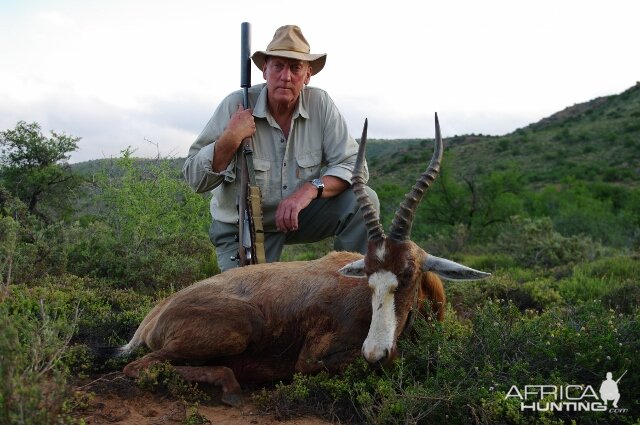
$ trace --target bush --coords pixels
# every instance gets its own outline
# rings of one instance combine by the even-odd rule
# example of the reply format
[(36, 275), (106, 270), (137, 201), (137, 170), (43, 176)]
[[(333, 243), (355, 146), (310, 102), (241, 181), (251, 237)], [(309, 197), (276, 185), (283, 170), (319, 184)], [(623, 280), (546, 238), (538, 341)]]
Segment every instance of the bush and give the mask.
[(14, 256), (16, 251), (19, 226), (17, 222), (11, 217), (4, 217), (0, 216), (0, 289), (10, 284), (12, 280), (13, 266)]
[(194, 403), (209, 400), (209, 396), (197, 387), (199, 385), (186, 382), (179, 374), (171, 364), (167, 362), (157, 363), (142, 371), (135, 382), (142, 388), (157, 393), (163, 393), (182, 400), (184, 402), (190, 402)]
[(173, 168), (165, 161), (136, 163), (131, 156), (131, 151), (124, 151), (116, 169), (96, 176), (97, 191), (96, 200), (102, 207), (73, 228), (72, 244), (69, 254), (72, 272), (79, 275), (106, 278), (116, 287), (129, 287), (163, 289), (179, 288), (218, 272), (214, 248), (208, 238), (207, 230), (210, 220), (207, 198), (193, 192), (182, 179), (177, 179)]
[(42, 275), (65, 273), (67, 266), (68, 232), (64, 223), (60, 222), (48, 224), (29, 213), (23, 203), (6, 192), (0, 194), (0, 282), (7, 284), (14, 283), (24, 283)]
[(638, 276), (640, 276), (640, 262), (633, 256), (616, 256), (618, 257), (603, 258), (592, 262), (581, 264), (574, 268), (572, 275), (559, 281), (559, 289), (564, 299), (569, 303), (598, 299), (603, 301), (607, 307), (630, 313), (640, 305), (640, 285), (638, 285)]
[(549, 278), (542, 277), (528, 273), (525, 269), (519, 274), (510, 270), (509, 272), (497, 271), (490, 279), (477, 282), (465, 282), (458, 284), (446, 284), (447, 295), (457, 314), (463, 317), (471, 317), (476, 306), (481, 305), (488, 300), (496, 300), (509, 301), (521, 311), (533, 310), (540, 312), (546, 309), (563, 304), (564, 300), (558, 290), (558, 283)]
[(36, 424), (70, 423), (65, 411), (66, 401), (70, 396), (67, 381), (69, 376), (66, 360), (68, 346), (77, 326), (77, 311), (67, 305), (61, 300), (53, 298), (46, 299), (34, 297), (23, 287), (12, 287), (4, 300), (0, 303), (0, 424)]
[(424, 247), (427, 252), (436, 253), (440, 256), (451, 256), (464, 251), (466, 247), (470, 234), (468, 226), (462, 224), (458, 224), (437, 232), (424, 243)]
[(76, 275), (107, 279), (110, 285), (117, 288), (162, 289), (180, 288), (218, 272), (217, 267), (214, 267), (215, 256), (212, 245), (204, 235), (189, 234), (147, 235), (141, 236), (139, 243), (135, 244), (130, 240), (117, 237), (112, 227), (102, 222), (93, 222), (82, 228), (78, 227), (72, 230), (75, 237), (69, 253), (70, 271)]
[(468, 255), (464, 255), (464, 264), (472, 268), (485, 271), (506, 270), (511, 270), (516, 266), (515, 262), (511, 256), (506, 253), (502, 253), (498, 254)]
[[(600, 182), (585, 182), (564, 176), (560, 186), (548, 186), (536, 193), (529, 196), (528, 203), (528, 213), (536, 217), (551, 217), (555, 230), (565, 236), (572, 236), (589, 235), (592, 239), (608, 246), (624, 248), (634, 248), (640, 238), (638, 217), (640, 193), (637, 189)], [(586, 170), (585, 179), (591, 180), (590, 175), (591, 170)]]
[(587, 236), (576, 236), (566, 237), (555, 231), (551, 219), (547, 217), (534, 219), (525, 218), (514, 216), (500, 234), (497, 239), (495, 249), (499, 252), (509, 252), (518, 265), (525, 267), (554, 267), (569, 264), (575, 264), (579, 262), (593, 260), (601, 255), (602, 247)]

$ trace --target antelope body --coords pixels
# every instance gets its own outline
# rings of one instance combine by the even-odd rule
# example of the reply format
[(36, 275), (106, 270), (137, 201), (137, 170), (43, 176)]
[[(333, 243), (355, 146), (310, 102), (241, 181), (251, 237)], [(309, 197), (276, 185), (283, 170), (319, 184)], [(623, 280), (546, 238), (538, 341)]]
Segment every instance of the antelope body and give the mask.
[(441, 277), (456, 280), (483, 279), (487, 274), (441, 258), (431, 256), (408, 239), (414, 212), (423, 194), (438, 173), (443, 147), (436, 115), (436, 145), (430, 165), (407, 195), (397, 212), (388, 237), (384, 234), (375, 210), (364, 191), (363, 168), (367, 125), (366, 121), (351, 184), (360, 204), (369, 235), (367, 255), (335, 251), (315, 261), (261, 264), (230, 270), (185, 288), (157, 304), (141, 323), (130, 342), (118, 351), (124, 354), (145, 343), (152, 351), (124, 368), (125, 375), (136, 377), (141, 370), (156, 362), (171, 361), (184, 379), (220, 385), (223, 391), (222, 402), (233, 405), (240, 404), (240, 382), (260, 382), (290, 378), (295, 373), (313, 374), (325, 370), (337, 374), (362, 354), (369, 363), (388, 362), (394, 357), (398, 338), (410, 323), (414, 310), (422, 308), (428, 299), (439, 319), (443, 319), (445, 298)]

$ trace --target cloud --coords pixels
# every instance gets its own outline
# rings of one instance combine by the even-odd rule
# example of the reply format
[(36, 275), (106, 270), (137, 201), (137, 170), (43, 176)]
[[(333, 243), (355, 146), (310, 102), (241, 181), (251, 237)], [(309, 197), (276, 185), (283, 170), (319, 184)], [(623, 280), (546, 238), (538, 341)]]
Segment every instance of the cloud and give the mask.
[[(183, 156), (223, 96), (239, 86), (238, 40), (241, 20), (252, 22), (253, 50), (265, 48), (278, 24), (296, 23), (302, 26), (314, 52), (328, 52), (328, 66), (310, 82), (327, 90), (343, 113), (353, 137), (359, 137), (365, 116), (369, 118), (371, 138), (430, 138), (434, 136), (433, 113), (438, 111), (444, 136), (474, 133), (498, 135), (508, 133), (578, 102), (623, 91), (636, 82), (640, 56), (631, 54), (637, 45), (637, 1), (604, 9), (598, 1), (562, 2), (547, 0), (525, 3), (451, 1), (428, 5), (428, 15), (413, 13), (414, 5), (402, 1), (387, 8), (372, 8), (364, 1), (345, 2), (338, 15), (332, 8), (322, 8), (303, 16), (291, 8), (276, 10), (257, 0), (242, 3), (189, 0), (185, 3), (114, 0), (99, 3), (76, 0), (53, 0), (34, 2), (0, 2), (0, 129), (13, 128), (18, 120), (39, 122), (45, 130), (63, 131), (82, 139), (72, 161), (116, 156), (129, 145), (141, 156), (157, 156), (156, 143), (163, 155)], [(263, 81), (254, 67), (253, 83)], [(581, 19), (574, 19), (578, 6)]]
[(213, 105), (196, 98), (192, 99), (184, 98), (173, 101), (153, 99), (147, 99), (141, 108), (128, 108), (112, 105), (96, 99), (70, 95), (65, 97), (48, 97), (26, 103), (6, 102), (0, 96), (0, 127), (4, 129), (13, 128), (18, 121), (38, 122), (45, 133), (53, 130), (81, 138), (78, 151), (72, 154), (70, 162), (78, 162), (93, 159), (116, 157), (129, 146), (135, 150), (135, 155), (143, 157), (168, 156), (185, 157), (190, 145), (211, 114)]
[(435, 136), (434, 114), (438, 112), (443, 137), (450, 137), (456, 135), (472, 134), (503, 135), (525, 126), (544, 117), (544, 111), (537, 111), (533, 110), (508, 112), (500, 109), (469, 109), (446, 107), (439, 107), (435, 102), (425, 101), (420, 109), (414, 107), (408, 108), (388, 108), (389, 96), (374, 95), (368, 96), (364, 95), (352, 97), (338, 96), (335, 101), (345, 118), (353, 137), (360, 138), (361, 130), (365, 117), (369, 120), (368, 134), (369, 138), (389, 139), (410, 138), (431, 138)]

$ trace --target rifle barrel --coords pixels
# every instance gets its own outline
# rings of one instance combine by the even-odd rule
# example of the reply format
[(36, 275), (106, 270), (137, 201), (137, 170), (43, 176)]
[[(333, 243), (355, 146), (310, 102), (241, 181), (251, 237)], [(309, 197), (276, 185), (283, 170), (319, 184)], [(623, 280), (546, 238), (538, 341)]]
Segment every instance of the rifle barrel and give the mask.
[(628, 370), (625, 370), (623, 374), (616, 380), (616, 384), (619, 383), (619, 382), (625, 374), (626, 374)]
[[(240, 167), (240, 186), (238, 202), (239, 216), (239, 228), (238, 232), (239, 242), (239, 265), (244, 266), (252, 263), (251, 246), (251, 241), (247, 193), (248, 195), (248, 171), (246, 159), (244, 151), (251, 148), (251, 139), (247, 137), (241, 144), (238, 150), (238, 154)], [(248, 22), (241, 23), (241, 86), (243, 90), (243, 106), (246, 110), (249, 106), (248, 90), (251, 85), (251, 63), (250, 54), (251, 26)]]
[(248, 95), (248, 89), (251, 85), (251, 58), (250, 60), (251, 52), (251, 25), (248, 21), (241, 24), (241, 83), (240, 85), (243, 89), (243, 106), (246, 110), (249, 106)]

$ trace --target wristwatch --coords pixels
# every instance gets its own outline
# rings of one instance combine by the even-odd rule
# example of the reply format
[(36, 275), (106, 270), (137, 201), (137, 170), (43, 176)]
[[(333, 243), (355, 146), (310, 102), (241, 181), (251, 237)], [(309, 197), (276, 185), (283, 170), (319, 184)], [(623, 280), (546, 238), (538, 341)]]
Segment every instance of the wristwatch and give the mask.
[(315, 199), (320, 199), (324, 188), (324, 183), (319, 179), (313, 179), (313, 180), (309, 182), (317, 188), (317, 195)]

